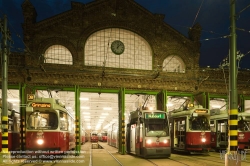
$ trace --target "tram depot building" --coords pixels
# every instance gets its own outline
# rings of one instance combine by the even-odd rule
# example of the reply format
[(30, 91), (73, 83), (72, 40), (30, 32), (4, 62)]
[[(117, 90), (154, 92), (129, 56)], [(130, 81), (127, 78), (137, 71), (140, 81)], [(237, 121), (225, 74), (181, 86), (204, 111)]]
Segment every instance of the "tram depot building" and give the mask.
[[(8, 84), (25, 86), (28, 91), (35, 87), (53, 87), (62, 88), (79, 86), (80, 88), (109, 89), (117, 89), (124, 88), (127, 90), (150, 91), (165, 91), (178, 94), (184, 93), (197, 94), (203, 92), (218, 95), (227, 95), (229, 75), (229, 68), (203, 68), (199, 67), (200, 49), (201, 43), (199, 42), (202, 28), (198, 23), (189, 29), (188, 38), (183, 35), (164, 22), (164, 15), (151, 13), (132, 0), (96, 0), (87, 4), (72, 2), (69, 10), (36, 23), (37, 11), (29, 0), (25, 0), (22, 6), (24, 19), (23, 26), (25, 48), (25, 52), (11, 52), (9, 56), (8, 75)], [(246, 97), (250, 95), (250, 72), (238, 70), (237, 83), (238, 94)], [(115, 48), (118, 40), (123, 46), (120, 50)]]
[[(180, 95), (207, 96), (228, 96), (229, 86), (229, 72), (228, 67), (220, 68), (203, 68), (199, 66), (200, 50), (201, 45), (200, 40), (202, 26), (198, 23), (188, 30), (188, 37), (186, 37), (164, 22), (164, 15), (152, 13), (147, 10), (132, 0), (98, 0), (85, 4), (71, 1), (71, 9), (67, 11), (38, 22), (36, 20), (38, 13), (32, 4), (29, 0), (25, 0), (22, 5), (24, 21), (22, 25), (24, 34), (23, 40), (26, 47), (24, 52), (11, 52), (8, 56), (8, 81), (9, 89), (20, 89), (23, 97), (37, 89), (55, 89), (66, 90), (70, 89), (74, 91), (76, 89), (97, 92), (101, 89), (103, 91), (131, 91), (141, 93), (156, 92), (156, 93), (164, 91), (167, 95), (171, 94), (176, 96)], [(237, 86), (239, 102), (243, 104), (245, 100), (249, 100), (250, 96), (250, 72), (246, 70), (239, 70), (237, 73)], [(208, 107), (206, 100), (200, 99), (202, 104), (206, 107)]]

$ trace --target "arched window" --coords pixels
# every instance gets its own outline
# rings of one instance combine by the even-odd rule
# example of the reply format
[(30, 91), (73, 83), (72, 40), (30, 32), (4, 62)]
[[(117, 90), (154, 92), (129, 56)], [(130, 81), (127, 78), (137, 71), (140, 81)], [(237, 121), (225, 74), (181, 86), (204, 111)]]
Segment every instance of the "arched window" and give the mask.
[(63, 64), (72, 65), (73, 63), (72, 59), (72, 55), (69, 50), (65, 47), (61, 45), (53, 45), (49, 47), (45, 52), (44, 56), (45, 60), (44, 58), (44, 63), (50, 63), (59, 64)]
[[(140, 36), (133, 32), (127, 30), (116, 28), (105, 29), (94, 33), (87, 39), (85, 46), (85, 56), (84, 58), (86, 66), (101, 66), (119, 68), (139, 69), (146, 70), (152, 70), (152, 52), (150, 47), (146, 40)], [(117, 41), (122, 41), (116, 46), (113, 45), (113, 51), (110, 45), (115, 44), (112, 42)], [(118, 48), (118, 52), (115, 51), (120, 43), (121, 44), (125, 45)]]
[(168, 56), (163, 62), (162, 70), (168, 72), (172, 72), (185, 73), (185, 65), (181, 58), (179, 58), (179, 57), (175, 55), (170, 55), (172, 56)]

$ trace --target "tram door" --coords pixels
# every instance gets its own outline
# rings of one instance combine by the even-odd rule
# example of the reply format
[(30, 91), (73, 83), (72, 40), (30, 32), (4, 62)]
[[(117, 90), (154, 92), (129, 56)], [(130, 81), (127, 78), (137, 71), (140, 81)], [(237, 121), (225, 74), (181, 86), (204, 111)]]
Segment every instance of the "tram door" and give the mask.
[(217, 121), (211, 120), (210, 123), (211, 137), (211, 148), (216, 148), (217, 139), (216, 130), (216, 123), (215, 122)]
[(131, 153), (135, 153), (135, 143), (136, 137), (135, 133), (136, 129), (136, 125), (134, 124), (135, 125), (131, 125), (130, 132), (130, 151)]
[(186, 126), (186, 122), (185, 118), (177, 118), (179, 119), (175, 119), (174, 122), (174, 146), (175, 148), (184, 149), (185, 147), (185, 141), (186, 129), (185, 131)]
[(226, 119), (222, 119), (224, 120), (218, 120), (217, 123), (217, 147), (223, 148), (227, 148), (228, 144), (228, 120)]

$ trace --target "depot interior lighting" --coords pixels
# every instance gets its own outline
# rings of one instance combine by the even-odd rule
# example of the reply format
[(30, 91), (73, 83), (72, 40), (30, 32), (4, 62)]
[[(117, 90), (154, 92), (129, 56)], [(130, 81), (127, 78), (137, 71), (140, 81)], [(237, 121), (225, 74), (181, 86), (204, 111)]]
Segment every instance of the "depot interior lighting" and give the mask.
[(84, 98), (80, 98), (80, 100), (84, 101), (88, 101), (90, 99), (88, 98), (82, 97)]
[(112, 110), (112, 108), (110, 107), (104, 107), (103, 110)]
[(168, 106), (170, 107), (174, 105), (171, 103), (167, 103), (167, 107)]
[(83, 115), (90, 115), (90, 112), (82, 112)]
[(11, 98), (6, 100), (9, 102), (20, 102), (20, 100), (19, 99)]
[(81, 109), (88, 110), (91, 108), (87, 106), (82, 106)]

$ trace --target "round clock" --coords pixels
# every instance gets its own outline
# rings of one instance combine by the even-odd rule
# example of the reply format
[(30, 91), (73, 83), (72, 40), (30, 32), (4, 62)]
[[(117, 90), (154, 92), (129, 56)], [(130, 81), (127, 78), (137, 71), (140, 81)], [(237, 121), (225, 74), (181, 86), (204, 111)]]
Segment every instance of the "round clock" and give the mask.
[(119, 40), (114, 40), (116, 41), (113, 41), (111, 45), (111, 49), (114, 54), (119, 55), (123, 53), (125, 48), (125, 47), (123, 42)]

